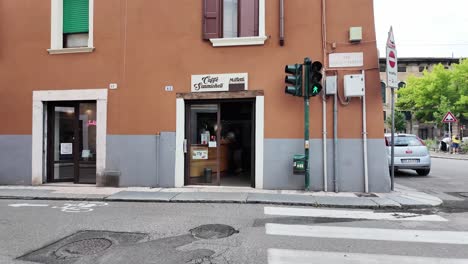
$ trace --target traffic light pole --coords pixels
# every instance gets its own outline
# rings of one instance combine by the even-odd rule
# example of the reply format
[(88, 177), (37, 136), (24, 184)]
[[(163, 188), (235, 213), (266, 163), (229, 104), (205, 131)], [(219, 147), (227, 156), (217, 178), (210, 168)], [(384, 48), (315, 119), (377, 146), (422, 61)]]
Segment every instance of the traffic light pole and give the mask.
[(305, 58), (304, 63), (305, 70), (304, 71), (305, 76), (304, 79), (304, 116), (304, 137), (305, 159), (304, 163), (305, 167), (305, 187), (306, 191), (310, 191), (310, 179), (309, 156), (309, 145), (310, 147), (309, 138), (309, 72), (311, 61), (309, 58)]

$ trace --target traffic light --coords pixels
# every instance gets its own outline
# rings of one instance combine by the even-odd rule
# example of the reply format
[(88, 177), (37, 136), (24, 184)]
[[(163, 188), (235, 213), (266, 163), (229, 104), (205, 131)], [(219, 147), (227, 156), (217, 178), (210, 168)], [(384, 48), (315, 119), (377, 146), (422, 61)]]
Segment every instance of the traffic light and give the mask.
[(322, 88), (321, 79), (322, 81), (322, 75), (321, 73), (322, 65), (323, 64), (318, 61), (314, 61), (310, 67), (309, 80), (309, 96), (315, 96), (319, 94), (321, 92)]
[(290, 74), (292, 74), (285, 77), (285, 82), (292, 85), (292, 86), (289, 85), (285, 87), (285, 93), (290, 94), (296, 96), (302, 96), (302, 65), (300, 64), (292, 64), (290, 65), (286, 65), (285, 69), (285, 73)]

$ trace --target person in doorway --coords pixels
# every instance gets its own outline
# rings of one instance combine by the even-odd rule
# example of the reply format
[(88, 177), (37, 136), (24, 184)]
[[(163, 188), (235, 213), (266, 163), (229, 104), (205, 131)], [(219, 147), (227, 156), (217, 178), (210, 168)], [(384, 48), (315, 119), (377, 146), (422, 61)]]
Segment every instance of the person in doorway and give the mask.
[(461, 143), (460, 139), (458, 135), (454, 135), (452, 138), (452, 144), (453, 152), (454, 154), (458, 154), (459, 152), (459, 148)]

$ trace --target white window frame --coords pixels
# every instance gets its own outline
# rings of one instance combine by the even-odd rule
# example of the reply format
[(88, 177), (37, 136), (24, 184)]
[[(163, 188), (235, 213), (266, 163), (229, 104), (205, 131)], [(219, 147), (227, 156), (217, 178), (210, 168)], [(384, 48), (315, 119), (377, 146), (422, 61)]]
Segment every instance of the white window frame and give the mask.
[(89, 22), (88, 43), (88, 47), (70, 48), (64, 48), (63, 45), (63, 0), (51, 0), (51, 47), (52, 48), (48, 49), (49, 54), (81, 53), (90, 52), (94, 50), (93, 40), (94, 8), (94, 0), (89, 0)]
[(264, 45), (267, 38), (265, 31), (265, 0), (259, 0), (259, 36), (249, 37), (225, 38), (215, 38), (209, 39), (213, 47), (234, 46), (258, 45)]

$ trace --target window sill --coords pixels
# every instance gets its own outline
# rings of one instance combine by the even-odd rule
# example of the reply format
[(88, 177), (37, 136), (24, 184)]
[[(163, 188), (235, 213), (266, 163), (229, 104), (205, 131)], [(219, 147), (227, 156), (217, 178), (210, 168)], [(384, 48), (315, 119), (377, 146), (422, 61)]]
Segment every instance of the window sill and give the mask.
[(229, 38), (220, 38), (210, 39), (211, 43), (212, 43), (213, 47), (237, 46), (256, 45), (264, 45), (265, 42), (267, 38), (266, 36), (261, 36), (257, 37), (249, 37)]
[(80, 53), (88, 53), (93, 52), (95, 48), (93, 47), (82, 47), (78, 48), (71, 48), (53, 49), (49, 49), (47, 50), (49, 54), (53, 55), (56, 54), (61, 54)]

